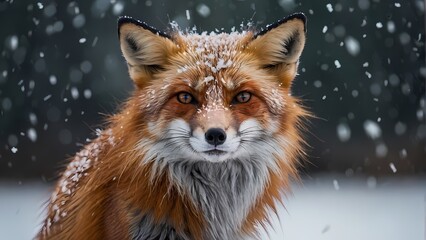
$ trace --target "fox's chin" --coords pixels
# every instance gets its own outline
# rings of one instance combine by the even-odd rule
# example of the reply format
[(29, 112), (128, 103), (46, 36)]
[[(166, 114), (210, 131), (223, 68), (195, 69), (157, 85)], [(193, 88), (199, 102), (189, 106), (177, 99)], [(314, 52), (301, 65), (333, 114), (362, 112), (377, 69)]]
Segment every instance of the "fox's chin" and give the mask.
[(204, 160), (211, 162), (222, 162), (226, 161), (230, 159), (231, 153), (225, 151), (215, 150), (210, 150), (212, 151), (208, 151), (200, 153)]

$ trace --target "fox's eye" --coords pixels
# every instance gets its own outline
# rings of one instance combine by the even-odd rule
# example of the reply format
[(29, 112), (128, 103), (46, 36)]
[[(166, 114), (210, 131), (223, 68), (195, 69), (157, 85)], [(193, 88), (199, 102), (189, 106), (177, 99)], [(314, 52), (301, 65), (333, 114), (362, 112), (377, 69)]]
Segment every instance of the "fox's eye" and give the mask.
[(243, 91), (239, 93), (235, 96), (234, 101), (237, 103), (244, 103), (248, 102), (251, 98), (251, 93), (244, 91)]
[(177, 95), (177, 98), (179, 102), (184, 104), (188, 104), (192, 102), (193, 102), (193, 96), (190, 94), (186, 92), (182, 92)]

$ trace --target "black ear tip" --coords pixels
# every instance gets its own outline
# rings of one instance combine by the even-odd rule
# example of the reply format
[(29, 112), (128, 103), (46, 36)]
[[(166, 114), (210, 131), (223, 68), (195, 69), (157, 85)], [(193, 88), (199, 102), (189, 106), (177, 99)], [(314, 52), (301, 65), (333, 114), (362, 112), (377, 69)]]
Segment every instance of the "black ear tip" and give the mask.
[(118, 33), (119, 38), (120, 36), (120, 30), (122, 25), (128, 23), (134, 23), (138, 21), (128, 16), (120, 16), (117, 21)]
[(292, 14), (287, 17), (287, 21), (293, 19), (298, 19), (302, 20), (305, 26), (305, 30), (306, 32), (306, 28), (307, 18), (305, 14), (301, 12), (296, 13)]
[(300, 12), (296, 13), (294, 13), (272, 24), (266, 26), (266, 28), (262, 29), (257, 33), (256, 33), (254, 37), (256, 38), (257, 37), (263, 35), (273, 29), (276, 28), (282, 24), (292, 20), (294, 19), (298, 19), (303, 21), (304, 27), (304, 32), (308, 31), (307, 30), (306, 27), (307, 19), (304, 13)]
[(118, 34), (120, 37), (120, 29), (122, 25), (129, 23), (136, 25), (143, 28), (143, 29), (148, 30), (154, 34), (159, 35), (163, 37), (171, 39), (171, 37), (167, 34), (143, 22), (132, 18), (133, 17), (125, 16), (120, 16), (117, 21), (118, 27)]
[(119, 29), (124, 23), (135, 22), (133, 21), (137, 21), (132, 18), (128, 16), (120, 16), (117, 21), (118, 27)]

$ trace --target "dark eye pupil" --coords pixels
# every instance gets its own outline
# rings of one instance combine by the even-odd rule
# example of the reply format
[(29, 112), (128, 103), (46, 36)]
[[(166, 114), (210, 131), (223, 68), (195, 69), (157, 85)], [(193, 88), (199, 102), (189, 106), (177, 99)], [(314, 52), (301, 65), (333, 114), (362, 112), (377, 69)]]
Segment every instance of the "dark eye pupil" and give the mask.
[(244, 103), (249, 101), (250, 99), (250, 93), (247, 92), (244, 92), (240, 93), (237, 97), (237, 101), (241, 103)]
[(190, 103), (192, 100), (192, 96), (188, 93), (180, 93), (178, 96), (178, 98), (179, 102), (184, 103)]

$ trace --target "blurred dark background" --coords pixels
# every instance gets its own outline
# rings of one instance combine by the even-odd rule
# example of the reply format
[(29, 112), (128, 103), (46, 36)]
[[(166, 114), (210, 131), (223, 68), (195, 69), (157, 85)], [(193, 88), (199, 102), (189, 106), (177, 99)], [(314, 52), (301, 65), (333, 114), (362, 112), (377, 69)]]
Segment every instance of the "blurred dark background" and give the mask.
[(26, 179), (33, 178), (49, 181), (54, 178), (65, 162), (66, 158), (73, 155), (88, 138), (92, 138), (95, 128), (101, 128), (105, 114), (112, 114), (120, 103), (124, 101), (133, 87), (127, 73), (127, 68), (119, 48), (116, 25), (118, 16), (127, 15), (146, 22), (159, 29), (166, 30), (170, 28), (169, 21), (176, 21), (183, 29), (197, 26), (198, 31), (229, 31), (234, 26), (249, 22), (260, 28), (294, 12), (304, 12), (308, 18), (308, 39), (301, 61), (298, 76), (293, 87), (294, 95), (301, 97), (317, 118), (310, 122), (308, 162), (302, 170), (309, 174), (318, 172), (341, 173), (349, 177), (358, 174), (373, 176), (394, 175), (422, 175), (426, 174), (425, 20), (424, 15), (425, 5), (423, 0), (400, 1), (372, 0), (343, 1), (247, 0), (222, 1), (216, 0), (193, 1), (139, 0), (126, 1), (112, 0), (78, 1), (8, 1), (0, 2), (0, 178)]

